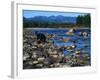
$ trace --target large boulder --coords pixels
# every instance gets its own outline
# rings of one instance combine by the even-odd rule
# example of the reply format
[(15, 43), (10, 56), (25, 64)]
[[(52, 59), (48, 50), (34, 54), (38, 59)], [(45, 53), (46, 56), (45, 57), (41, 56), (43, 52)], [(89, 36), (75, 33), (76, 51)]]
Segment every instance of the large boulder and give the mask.
[(69, 31), (65, 34), (70, 35), (74, 35), (75, 30), (72, 28), (73, 29), (69, 29)]
[(37, 59), (39, 63), (43, 63), (45, 59), (44, 57), (40, 57)]

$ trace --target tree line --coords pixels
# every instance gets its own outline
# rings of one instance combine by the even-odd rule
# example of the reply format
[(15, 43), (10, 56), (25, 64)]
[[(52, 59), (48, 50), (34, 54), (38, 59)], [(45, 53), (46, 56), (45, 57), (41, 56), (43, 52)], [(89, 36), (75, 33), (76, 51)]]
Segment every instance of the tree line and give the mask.
[(23, 24), (24, 28), (61, 28), (72, 27), (76, 25), (72, 23), (53, 23), (43, 22), (45, 23), (37, 22), (24, 22)]
[(76, 20), (76, 25), (79, 27), (91, 27), (91, 19), (90, 14), (86, 14), (88, 15), (79, 15)]
[(91, 25), (91, 19), (90, 14), (86, 14), (88, 15), (79, 15), (76, 19), (76, 23), (72, 23), (64, 22), (60, 23), (52, 22), (53, 23), (47, 22), (40, 22), (36, 21), (38, 22), (30, 21), (29, 21), (23, 17), (23, 28), (67, 28), (80, 27), (90, 27)]

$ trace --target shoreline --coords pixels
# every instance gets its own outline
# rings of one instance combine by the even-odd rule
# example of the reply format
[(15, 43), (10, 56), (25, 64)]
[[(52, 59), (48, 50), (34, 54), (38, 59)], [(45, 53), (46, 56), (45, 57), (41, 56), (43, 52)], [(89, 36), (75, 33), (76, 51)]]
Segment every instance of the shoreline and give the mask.
[(84, 27), (84, 28), (83, 27), (81, 28), (75, 27), (77, 28), (22, 28), (25, 29), (34, 29), (43, 30), (41, 29), (50, 30), (54, 30), (58, 29), (58, 30), (62, 29), (63, 30), (68, 29), (91, 29), (91, 27), (89, 28)]
[[(87, 52), (87, 48), (90, 48), (90, 47), (89, 43), (88, 46), (86, 41), (90, 40), (86, 38), (88, 38), (91, 36), (88, 36), (89, 32), (87, 34), (86, 32), (81, 34), (81, 40), (80, 37), (76, 37), (77, 34), (74, 33), (74, 30), (73, 28), (70, 28), (68, 31), (67, 35), (71, 36), (72, 35), (73, 35), (73, 37), (72, 39), (71, 37), (67, 38), (59, 37), (59, 35), (55, 35), (56, 33), (52, 34), (54, 35), (48, 34), (45, 35), (40, 33), (38, 34), (32, 33), (32, 31), (33, 29), (37, 29), (37, 32), (40, 29), (40, 31), (44, 30), (46, 31), (51, 30), (49, 31), (56, 30), (58, 29), (58, 33), (56, 34), (59, 34), (59, 30), (64, 31), (62, 30), (66, 30), (66, 32), (68, 28), (65, 29), (65, 28), (24, 28), (23, 31), (23, 69), (33, 69), (50, 68), (55, 68), (72, 67), (80, 67), (91, 65), (91, 57), (89, 53), (90, 53), (90, 49)], [(64, 43), (66, 44), (72, 42), (72, 45), (66, 45), (68, 46), (61, 45), (63, 46), (56, 45), (60, 43), (59, 42), (57, 43), (56, 44), (57, 40), (62, 42), (61, 43), (65, 42)], [(83, 47), (77, 45), (77, 44), (82, 45), (84, 46), (81, 46)], [(77, 38), (77, 42), (76, 40), (75, 38)], [(87, 44), (85, 45), (82, 44)], [(61, 34), (63, 34), (62, 32)], [(74, 36), (73, 34), (74, 34), (75, 34)]]

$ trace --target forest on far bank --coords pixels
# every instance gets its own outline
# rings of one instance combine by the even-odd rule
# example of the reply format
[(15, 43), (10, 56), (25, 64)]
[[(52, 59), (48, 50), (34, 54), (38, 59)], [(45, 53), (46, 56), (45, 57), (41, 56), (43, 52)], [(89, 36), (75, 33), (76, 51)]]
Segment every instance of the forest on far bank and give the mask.
[[(86, 14), (88, 15), (80, 15), (77, 17), (76, 18), (75, 24), (74, 22), (70, 22), (60, 21), (62, 22), (58, 21), (60, 22), (53, 21), (55, 22), (51, 21), (53, 22), (45, 21), (41, 20), (40, 22), (39, 18), (37, 21), (30, 19), (32, 20), (26, 19), (28, 18), (23, 17), (23, 28), (72, 28), (77, 27), (82, 28), (83, 27), (90, 28), (91, 26), (91, 18), (90, 14)], [(66, 19), (67, 21), (67, 18)]]

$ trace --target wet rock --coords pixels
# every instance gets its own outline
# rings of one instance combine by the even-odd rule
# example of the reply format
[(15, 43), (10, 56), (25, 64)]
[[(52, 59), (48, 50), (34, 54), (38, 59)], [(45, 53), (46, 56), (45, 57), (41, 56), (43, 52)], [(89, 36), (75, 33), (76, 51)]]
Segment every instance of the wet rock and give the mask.
[(54, 63), (54, 65), (55, 67), (59, 67), (60, 65), (60, 63)]
[(66, 49), (69, 50), (71, 49), (71, 46), (67, 46)]
[(33, 50), (34, 49), (38, 48), (36, 46), (32, 46)]
[(57, 53), (57, 50), (55, 50), (51, 53), (54, 55), (58, 54)]
[(39, 62), (37, 61), (33, 61), (33, 64), (37, 64)]
[(76, 45), (73, 45), (71, 46), (73, 50), (74, 49), (76, 48)]
[(26, 47), (30, 47), (30, 44), (26, 43), (25, 42), (23, 47), (25, 48)]
[(32, 59), (31, 61), (28, 61), (29, 66), (30, 65), (33, 65)]
[(36, 64), (36, 67), (39, 68), (43, 68), (43, 64)]
[(48, 53), (51, 54), (52, 54), (52, 50), (50, 49), (48, 49)]
[(69, 29), (69, 31), (65, 34), (70, 35), (74, 35), (74, 29), (72, 28), (73, 29)]
[(82, 52), (80, 50), (76, 50), (75, 53), (76, 54), (80, 54)]
[(34, 52), (33, 51), (32, 57), (33, 59), (37, 59), (37, 54)]
[(50, 55), (50, 57), (55, 59), (58, 58), (58, 55)]
[(25, 60), (23, 61), (28, 60), (26, 59), (30, 57), (28, 53), (27, 53), (23, 55), (23, 60)]
[(60, 62), (61, 61), (61, 57), (60, 59), (59, 55), (50, 55), (49, 57), (51, 61), (51, 63)]
[(54, 64), (52, 64), (48, 66), (51, 68), (54, 68)]
[(59, 58), (63, 58), (64, 56), (64, 54), (63, 53), (59, 53)]
[(43, 57), (41, 57), (37, 59), (39, 63), (44, 63), (42, 62), (46, 59)]
[(83, 36), (88, 36), (88, 33), (87, 32), (83, 32)]
[(86, 32), (79, 32), (79, 36), (81, 36), (86, 37), (90, 35)]
[(40, 57), (44, 54), (41, 52), (41, 49), (37, 49), (36, 52), (35, 50), (33, 54), (35, 54), (39, 57)]
[(78, 36), (79, 34), (79, 36), (83, 36), (82, 32), (79, 32)]
[(48, 58), (46, 58), (43, 62), (44, 65), (49, 66), (50, 64), (50, 59)]

